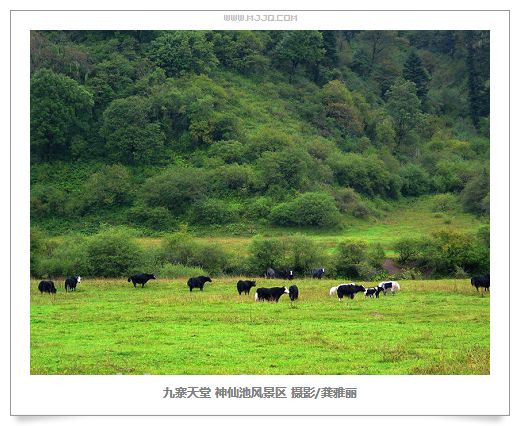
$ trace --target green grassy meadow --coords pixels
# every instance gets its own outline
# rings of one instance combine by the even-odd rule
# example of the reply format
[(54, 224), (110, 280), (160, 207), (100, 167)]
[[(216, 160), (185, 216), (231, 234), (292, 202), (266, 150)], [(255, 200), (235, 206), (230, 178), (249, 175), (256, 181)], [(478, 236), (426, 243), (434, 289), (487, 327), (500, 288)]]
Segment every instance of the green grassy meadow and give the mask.
[[(361, 293), (352, 300), (339, 301), (328, 294), (330, 287), (341, 283), (336, 280), (295, 279), (300, 291), (300, 299), (291, 305), (287, 295), (282, 296), (279, 303), (254, 302), (254, 294), (239, 296), (236, 290), (237, 277), (215, 278), (203, 291), (189, 292), (185, 279), (158, 279), (137, 290), (124, 279), (85, 279), (74, 293), (64, 293), (62, 280), (56, 280), (58, 291), (55, 297), (39, 293), (36, 280), (31, 280), (31, 374), (100, 375), (131, 374), (312, 375), (443, 374), (490, 374), (489, 294), (479, 295), (467, 280), (402, 281), (400, 294), (366, 300)], [(257, 286), (282, 286), (284, 281), (257, 279)]]

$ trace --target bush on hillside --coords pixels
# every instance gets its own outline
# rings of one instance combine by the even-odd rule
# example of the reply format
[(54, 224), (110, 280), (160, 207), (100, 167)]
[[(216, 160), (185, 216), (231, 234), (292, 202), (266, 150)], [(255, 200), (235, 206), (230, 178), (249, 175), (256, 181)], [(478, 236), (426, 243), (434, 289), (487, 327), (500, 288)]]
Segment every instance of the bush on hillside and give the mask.
[(358, 279), (363, 277), (367, 269), (367, 245), (365, 242), (348, 240), (339, 243), (336, 248), (336, 272), (338, 276), (349, 279)]
[(272, 209), (270, 219), (274, 224), (282, 226), (299, 226), (330, 227), (339, 224), (340, 220), (340, 216), (339, 211), (332, 196), (326, 193), (319, 193), (305, 193), (288, 202), (279, 204)]
[(198, 241), (185, 232), (182, 231), (166, 236), (163, 240), (161, 245), (160, 258), (163, 264), (167, 263), (184, 265), (184, 266), (200, 268), (211, 274), (222, 274), (229, 267), (230, 256), (220, 245)]
[(264, 274), (268, 267), (279, 268), (288, 266), (288, 260), (286, 257), (286, 248), (284, 242), (278, 238), (265, 238), (261, 236), (255, 236), (252, 240), (248, 247), (250, 268), (251, 271), (256, 274)]
[(203, 169), (198, 169), (191, 167), (182, 168), (178, 167), (169, 169), (146, 180), (142, 186), (140, 192), (140, 196), (147, 206), (152, 207), (162, 206), (176, 214), (182, 213), (196, 201), (202, 199), (209, 191), (207, 187), (206, 180), (207, 172)]
[(199, 201), (194, 204), (192, 210), (192, 216), (195, 223), (207, 225), (216, 224), (226, 224), (235, 222), (239, 220), (241, 211), (241, 205), (224, 200), (210, 198)]
[(458, 201), (457, 197), (453, 194), (449, 193), (443, 194), (437, 194), (433, 196), (431, 202), (431, 206), (432, 212), (436, 213), (443, 212), (441, 213), (451, 212), (457, 209)]
[(137, 226), (143, 226), (155, 230), (168, 230), (172, 228), (175, 222), (175, 218), (167, 208), (159, 206), (160, 207), (149, 207), (138, 204), (128, 210), (127, 217), (127, 221)]
[(129, 201), (132, 190), (132, 186), (130, 174), (127, 168), (119, 164), (113, 165), (105, 165), (97, 172), (91, 175), (82, 187), (80, 192), (75, 198), (75, 208), (82, 212), (96, 210), (102, 207), (121, 206)]
[(353, 188), (339, 188), (341, 189), (335, 190), (333, 194), (338, 208), (341, 213), (349, 214), (358, 218), (365, 219), (371, 216), (377, 216), (377, 211), (370, 207), (363, 201), (358, 193)]
[(402, 180), (401, 193), (405, 196), (417, 196), (429, 193), (431, 189), (430, 179), (428, 173), (421, 166), (411, 163), (401, 167), (400, 174)]
[(396, 243), (395, 249), (398, 253), (400, 266), (417, 269), (426, 275), (434, 277), (451, 277), (462, 270), (469, 274), (484, 273), (489, 272), (489, 248), (484, 240), (472, 234), (444, 230), (435, 232), (428, 238), (422, 239), (402, 239)]
[(480, 215), (489, 216), (490, 210), (490, 179), (488, 170), (484, 169), (474, 174), (467, 183), (461, 192), (461, 201), (465, 211)]
[(141, 251), (138, 245), (125, 229), (114, 228), (105, 230), (88, 238), (86, 242), (85, 253), (85, 257), (87, 274), (92, 276), (109, 277), (117, 277), (129, 275), (138, 265), (141, 253)]

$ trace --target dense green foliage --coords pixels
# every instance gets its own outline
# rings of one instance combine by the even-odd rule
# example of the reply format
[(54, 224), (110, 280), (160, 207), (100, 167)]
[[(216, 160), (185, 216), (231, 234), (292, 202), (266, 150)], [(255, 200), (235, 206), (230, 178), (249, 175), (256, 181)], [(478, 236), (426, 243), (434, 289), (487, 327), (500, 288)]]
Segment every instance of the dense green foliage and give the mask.
[[(379, 278), (411, 278), (456, 276), (460, 278), (489, 271), (490, 264), (489, 237), (489, 226), (482, 226), (475, 232), (463, 232), (455, 229), (431, 232), (428, 236), (419, 232), (412, 236), (403, 237), (397, 232), (393, 242), (385, 247), (379, 241), (380, 237), (368, 244), (365, 238), (341, 238), (331, 242), (299, 234), (287, 236), (265, 236), (257, 235), (250, 239), (239, 239), (235, 246), (222, 244), (225, 240), (216, 241), (194, 237), (185, 229), (162, 237), (158, 244), (146, 245), (132, 229), (117, 227), (105, 227), (98, 233), (85, 237), (78, 234), (49, 240), (39, 228), (32, 229), (31, 237), (31, 273), (35, 276), (51, 278), (72, 275), (77, 271), (87, 276), (123, 277), (138, 272), (149, 271), (172, 277), (184, 276), (191, 271), (214, 276), (232, 275), (263, 276), (269, 267), (293, 269), (298, 279), (311, 275), (312, 268), (326, 267), (326, 277), (350, 280), (370, 280)], [(396, 254), (397, 272), (390, 274), (384, 268), (386, 250), (394, 250)]]
[[(35, 274), (64, 274), (79, 268), (74, 259), (61, 259), (69, 254), (66, 247), (50, 245), (47, 236), (80, 231), (77, 262), (93, 262), (81, 270), (103, 275), (127, 274), (137, 267), (133, 261), (156, 268), (187, 267), (214, 273), (255, 272), (267, 259), (253, 265), (233, 253), (219, 253), (216, 247), (192, 245), (194, 252), (174, 259), (173, 246), (158, 253), (144, 254), (113, 236), (102, 239), (109, 226), (128, 226), (145, 235), (168, 234), (187, 224), (193, 229), (218, 229), (251, 235), (265, 229), (283, 227), (293, 232), (342, 230), (356, 222), (381, 219), (390, 204), (411, 197), (435, 195), (442, 214), (461, 207), (486, 223), (489, 213), (489, 32), (481, 31), (32, 31), (31, 38), (31, 218), (33, 227), (31, 268)], [(364, 259), (352, 264), (347, 246), (339, 246), (337, 257), (323, 260), (341, 275), (369, 277), (380, 272), (371, 246), (360, 247)], [(481, 258), (458, 256), (449, 266), (416, 262), (407, 266), (440, 275), (481, 269)], [(119, 241), (123, 244), (109, 270), (103, 270), (95, 261)], [(309, 262), (293, 257), (292, 267), (306, 269)]]

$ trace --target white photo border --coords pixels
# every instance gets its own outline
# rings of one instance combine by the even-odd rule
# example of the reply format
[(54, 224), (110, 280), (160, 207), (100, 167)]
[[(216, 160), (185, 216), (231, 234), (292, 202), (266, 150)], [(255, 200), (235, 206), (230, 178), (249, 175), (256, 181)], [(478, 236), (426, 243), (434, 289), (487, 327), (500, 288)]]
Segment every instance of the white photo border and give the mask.
[[(11, 242), (11, 415), (202, 415), (265, 415), (267, 406), (270, 415), (510, 415), (510, 315), (509, 292), (494, 292), (490, 300), (491, 374), (484, 376), (360, 376), (356, 375), (328, 376), (41, 376), (30, 374), (30, 307), (29, 292), (23, 282), (13, 282), (12, 277), (26, 277), (29, 269), (29, 120), (29, 51), (31, 30), (171, 29), (288, 30), (294, 29), (427, 30), (491, 30), (491, 262), (494, 281), (510, 283), (509, 269), (509, 150), (510, 144), (509, 81), (509, 11), (338, 11), (283, 11), (297, 16), (297, 20), (288, 22), (250, 22), (224, 21), (224, 14), (270, 13), (277, 14), (281, 11), (71, 11), (27, 11), (11, 11), (11, 179), (11, 233), (16, 236)], [(343, 401), (319, 399), (315, 401), (304, 399), (240, 400), (226, 399), (190, 400), (162, 399), (165, 387), (188, 386), (253, 386), (331, 386), (354, 387), (358, 389), (358, 398)], [(389, 399), (381, 398), (376, 405), (369, 396), (390, 394), (397, 397)], [(53, 398), (41, 398), (52, 390)]]

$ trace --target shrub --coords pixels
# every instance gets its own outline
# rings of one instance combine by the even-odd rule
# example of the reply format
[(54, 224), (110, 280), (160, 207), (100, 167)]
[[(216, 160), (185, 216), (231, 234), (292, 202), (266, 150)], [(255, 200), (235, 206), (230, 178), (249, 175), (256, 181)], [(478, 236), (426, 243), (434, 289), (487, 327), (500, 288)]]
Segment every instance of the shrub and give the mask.
[(216, 199), (207, 199), (196, 203), (193, 207), (192, 216), (196, 223), (205, 224), (225, 224), (238, 221), (240, 210), (240, 205), (231, 203), (227, 201)]
[(421, 166), (411, 163), (401, 167), (400, 175), (402, 180), (401, 193), (405, 196), (417, 196), (425, 194), (430, 191), (430, 179), (428, 173)]
[(287, 259), (288, 265), (292, 268), (299, 274), (308, 274), (311, 268), (321, 265), (323, 258), (317, 245), (312, 239), (302, 235), (294, 235), (285, 239), (286, 253), (285, 259)]
[(61, 242), (52, 244), (45, 242), (44, 245), (45, 249), (41, 250), (39, 254), (36, 258), (35, 270), (33, 272), (35, 276), (44, 277), (60, 277), (74, 275), (88, 274), (89, 270), (87, 261), (85, 257), (86, 247), (86, 238), (79, 236), (63, 238)]
[(267, 197), (257, 197), (252, 202), (248, 203), (244, 210), (244, 214), (247, 218), (252, 219), (260, 219), (265, 218), (269, 216), (274, 203), (271, 198)]
[(211, 187), (217, 193), (225, 195), (231, 193), (248, 194), (256, 185), (256, 177), (253, 168), (249, 165), (230, 164), (218, 167), (208, 173)]
[(334, 192), (334, 197), (336, 201), (336, 204), (340, 212), (350, 214), (355, 217), (360, 218), (366, 219), (370, 216), (375, 214), (375, 212), (365, 204), (362, 200), (360, 196), (354, 189), (350, 188), (340, 188)]
[(308, 274), (311, 268), (321, 266), (326, 259), (320, 252), (319, 248), (313, 240), (300, 234), (282, 238), (267, 238), (260, 236), (254, 237), (248, 248), (249, 255), (249, 269), (252, 273), (259, 274), (264, 274), (269, 267), (281, 269), (284, 268), (291, 268), (298, 274)]
[(31, 275), (36, 276), (43, 276), (42, 271), (40, 267), (41, 260), (45, 253), (46, 245), (46, 237), (43, 231), (36, 227), (31, 227), (30, 232), (30, 271)]
[(466, 161), (444, 159), (437, 162), (433, 175), (432, 181), (436, 192), (460, 192), (472, 175), (472, 164)]
[(367, 261), (370, 266), (378, 270), (381, 270), (385, 259), (385, 252), (381, 244), (377, 243), (377, 244), (371, 246), (368, 250), (367, 257)]
[(367, 249), (367, 243), (356, 241), (343, 241), (338, 244), (335, 257), (336, 259), (336, 271), (337, 275), (343, 277), (351, 279), (363, 278), (363, 272), (366, 271)]
[(465, 211), (477, 214), (489, 216), (490, 208), (490, 201), (489, 197), (490, 191), (490, 184), (489, 173), (487, 170), (483, 170), (473, 175), (461, 192), (461, 201)]
[(201, 268), (211, 274), (220, 274), (224, 272), (229, 264), (229, 255), (220, 245), (197, 241), (187, 233), (182, 231), (170, 235), (164, 238), (161, 246), (160, 257), (163, 263), (179, 264), (191, 267)]
[(444, 194), (438, 194), (432, 197), (432, 201), (431, 202), (432, 206), (431, 208), (434, 213), (440, 212), (444, 212), (442, 213), (453, 211), (457, 208), (457, 197), (453, 194), (448, 193)]
[(454, 276), (462, 270), (469, 274), (489, 272), (489, 248), (484, 241), (473, 235), (454, 231), (439, 231), (432, 234), (431, 237), (420, 240), (404, 239), (397, 242), (395, 248), (399, 255), (399, 261), (402, 265), (416, 269), (428, 276), (445, 277)]
[(173, 226), (175, 219), (168, 209), (164, 207), (149, 207), (139, 204), (129, 209), (127, 216), (127, 220), (132, 223), (139, 226), (144, 226), (156, 230), (168, 230)]
[(250, 268), (251, 271), (257, 274), (263, 274), (270, 267), (278, 268), (287, 266), (288, 261), (285, 256), (286, 248), (284, 243), (281, 239), (271, 238), (266, 238), (259, 236), (255, 236), (252, 240), (248, 247)]
[(353, 153), (348, 153), (328, 158), (327, 163), (331, 168), (334, 174), (335, 179), (339, 185), (353, 188), (358, 192), (369, 196), (380, 195), (385, 197), (396, 198), (400, 195), (400, 177), (396, 174), (392, 174), (381, 160), (374, 155), (364, 155)]
[(108, 165), (103, 166), (99, 171), (91, 175), (90, 178), (86, 181), (77, 197), (77, 204), (75, 207), (83, 211), (93, 210), (102, 207), (107, 207), (117, 205), (121, 205), (127, 202), (129, 198), (132, 186), (130, 179), (130, 175), (126, 167), (118, 164), (110, 166)]
[(270, 217), (271, 221), (275, 224), (285, 226), (305, 226), (328, 227), (339, 224), (340, 218), (339, 211), (332, 196), (326, 193), (306, 193), (299, 196), (292, 201), (285, 203), (281, 203), (273, 208)]
[(184, 168), (173, 168), (150, 178), (144, 183), (141, 189), (141, 197), (146, 204), (151, 207), (163, 206), (175, 213), (183, 213), (193, 202), (201, 199), (207, 192), (207, 186), (205, 181), (207, 174), (204, 169), (198, 169), (190, 167)]
[(213, 144), (221, 140), (227, 140), (239, 137), (239, 122), (234, 114), (212, 111), (210, 112), (203, 112), (199, 114), (191, 114), (189, 129), (190, 141), (196, 145), (208, 145)]
[(113, 228), (102, 231), (88, 238), (86, 245), (85, 257), (88, 274), (93, 276), (110, 277), (118, 277), (128, 275), (134, 270), (140, 258), (141, 251), (131, 235), (125, 228)]
[(30, 212), (32, 217), (39, 218), (49, 216), (63, 216), (67, 210), (67, 194), (62, 190), (49, 185), (31, 185), (30, 200)]
[(241, 143), (237, 141), (231, 140), (225, 141), (219, 141), (214, 143), (209, 147), (208, 151), (209, 155), (222, 159), (226, 163), (230, 164), (235, 163), (241, 163), (245, 154), (246, 150), (245, 146)]
[(421, 240), (409, 238), (404, 238), (397, 241), (394, 246), (394, 250), (398, 253), (398, 262), (403, 265), (415, 262), (418, 260), (423, 248), (424, 240)]
[(309, 179), (309, 171), (313, 166), (314, 161), (310, 155), (301, 147), (295, 145), (287, 147), (280, 151), (264, 151), (255, 164), (259, 174), (259, 185), (268, 190), (272, 186), (279, 186), (285, 189), (301, 190), (307, 186)]
[(215, 55), (213, 49), (213, 45), (206, 37), (204, 31), (169, 31), (163, 33), (150, 44), (149, 52), (149, 56), (152, 61), (165, 70), (168, 76), (176, 76), (183, 75), (194, 72), (198, 74), (203, 73), (208, 73), (218, 64), (218, 60)]

